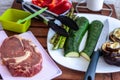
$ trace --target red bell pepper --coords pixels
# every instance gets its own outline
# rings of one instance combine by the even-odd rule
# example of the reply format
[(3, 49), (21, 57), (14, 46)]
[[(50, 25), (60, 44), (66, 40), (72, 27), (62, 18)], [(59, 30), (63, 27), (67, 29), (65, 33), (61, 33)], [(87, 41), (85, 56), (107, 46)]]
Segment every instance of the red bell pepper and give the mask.
[(72, 7), (72, 4), (69, 2), (65, 0), (65, 1), (62, 2), (56, 5), (54, 8), (53, 8), (49, 10), (57, 14), (61, 14), (68, 10)]
[(38, 5), (38, 0), (32, 0), (32, 2), (33, 4)]
[(56, 6), (57, 0), (52, 0), (52, 2), (48, 5), (49, 9), (51, 8), (55, 8), (53, 7)]
[(65, 0), (52, 0), (52, 2), (48, 5), (49, 9), (52, 9), (53, 8), (58, 4), (64, 1)]
[(57, 14), (61, 14), (68, 10), (72, 7), (72, 4), (67, 0), (32, 0), (32, 3), (41, 7), (48, 7), (49, 10)]
[(52, 0), (32, 0), (32, 3), (37, 5), (41, 7), (48, 7), (49, 3), (50, 4)]

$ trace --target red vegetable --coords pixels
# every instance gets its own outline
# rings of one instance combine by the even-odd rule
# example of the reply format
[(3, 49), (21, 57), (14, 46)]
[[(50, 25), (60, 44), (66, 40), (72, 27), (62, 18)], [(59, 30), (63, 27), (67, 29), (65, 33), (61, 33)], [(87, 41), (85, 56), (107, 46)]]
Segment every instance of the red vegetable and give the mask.
[(47, 6), (50, 8), (54, 8), (56, 6), (57, 0), (52, 0), (52, 2)]
[(61, 14), (68, 10), (72, 7), (72, 4), (71, 3), (67, 1), (64, 1), (60, 3), (55, 6), (55, 7), (51, 9), (49, 10), (57, 14)]
[(48, 7), (48, 5), (53, 1), (51, 0), (32, 0), (32, 3), (37, 5), (41, 7)]
[(49, 10), (57, 14), (61, 14), (65, 12), (66, 11), (71, 8), (72, 4), (67, 0), (32, 0), (32, 3), (41, 7), (48, 7)]
[(32, 0), (32, 3), (36, 5), (40, 4), (39, 3), (38, 0)]
[(49, 9), (52, 9), (53, 8), (58, 4), (64, 1), (65, 0), (52, 0), (52, 2), (48, 5)]

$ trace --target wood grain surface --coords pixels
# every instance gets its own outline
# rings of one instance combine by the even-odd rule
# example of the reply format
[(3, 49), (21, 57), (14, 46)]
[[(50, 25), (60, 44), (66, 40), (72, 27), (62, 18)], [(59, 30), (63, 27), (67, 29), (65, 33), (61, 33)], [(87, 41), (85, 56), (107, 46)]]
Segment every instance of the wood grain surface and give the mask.
[[(47, 40), (47, 35), (49, 27), (40, 21), (35, 19), (32, 19), (32, 23), (29, 29), (31, 31), (32, 31), (35, 36), (45, 49), (47, 50), (47, 42), (46, 44)], [(52, 80), (83, 80), (83, 79), (85, 72), (77, 71), (66, 68), (56, 63), (60, 68), (62, 71), (62, 75), (57, 77), (54, 79)], [(114, 73), (110, 73), (100, 74), (96, 74), (95, 79), (96, 80), (120, 80), (120, 75), (119, 77), (120, 73), (118, 72)], [(103, 15), (108, 15), (109, 12), (106, 11), (94, 12), (88, 10), (84, 10), (80, 9), (80, 12), (85, 13), (90, 13), (94, 14), (92, 13), (97, 14), (95, 13)], [(14, 1), (12, 7), (13, 8), (18, 9), (22, 9), (21, 6), (21, 4), (17, 3), (15, 2), (17, 1)], [(110, 6), (112, 7), (113, 11), (112, 17), (117, 18), (116, 15), (114, 7), (111, 3)], [(5, 32), (10, 36), (16, 34), (18, 34), (13, 32), (8, 31)], [(106, 7), (105, 4), (104, 7)], [(74, 7), (76, 4), (75, 2), (75, 4)]]

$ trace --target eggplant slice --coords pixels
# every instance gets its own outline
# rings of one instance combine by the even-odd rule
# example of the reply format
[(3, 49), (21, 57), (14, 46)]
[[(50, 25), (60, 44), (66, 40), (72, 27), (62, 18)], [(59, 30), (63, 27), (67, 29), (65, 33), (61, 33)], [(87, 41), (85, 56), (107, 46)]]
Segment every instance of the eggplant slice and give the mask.
[(109, 40), (120, 42), (120, 28), (117, 28), (112, 31), (114, 32), (111, 32), (109, 38), (111, 39)]
[(102, 47), (102, 51), (104, 60), (109, 64), (112, 65), (120, 66), (120, 43), (118, 42), (107, 42), (103, 44)]

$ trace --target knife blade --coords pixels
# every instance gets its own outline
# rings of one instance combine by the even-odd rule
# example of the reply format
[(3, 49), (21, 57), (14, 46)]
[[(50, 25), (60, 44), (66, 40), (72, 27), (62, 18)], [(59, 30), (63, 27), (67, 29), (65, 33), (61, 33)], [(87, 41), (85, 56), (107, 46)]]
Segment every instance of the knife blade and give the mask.
[(104, 25), (102, 29), (101, 33), (99, 37), (96, 45), (94, 51), (92, 55), (91, 61), (90, 61), (86, 74), (85, 72), (84, 80), (94, 80), (95, 76), (96, 67), (98, 62), (98, 60), (101, 54), (100, 50), (103, 43), (105, 43), (107, 39), (109, 32), (109, 23), (107, 18), (104, 22)]

